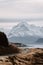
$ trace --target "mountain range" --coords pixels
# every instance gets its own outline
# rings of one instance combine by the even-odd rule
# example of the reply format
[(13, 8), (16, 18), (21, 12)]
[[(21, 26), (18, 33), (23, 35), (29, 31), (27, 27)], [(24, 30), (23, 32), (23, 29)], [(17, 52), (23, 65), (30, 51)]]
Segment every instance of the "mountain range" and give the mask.
[(43, 37), (43, 27), (33, 26), (35, 25), (29, 25), (29, 24), (25, 22), (21, 22), (23, 23), (19, 23), (16, 27), (15, 25), (11, 30), (9, 34), (9, 37), (14, 36), (20, 36), (18, 37), (22, 36), (20, 37), (26, 36), (30, 36), (28, 35), (33, 36), (38, 36)]
[(19, 23), (16, 27), (15, 25), (10, 31), (9, 36), (8, 34), (9, 41), (14, 42), (20, 43), (24, 43), (27, 44), (36, 42), (38, 39), (43, 38), (43, 27), (36, 26), (32, 25), (29, 25), (29, 24), (25, 22), (23, 22)]

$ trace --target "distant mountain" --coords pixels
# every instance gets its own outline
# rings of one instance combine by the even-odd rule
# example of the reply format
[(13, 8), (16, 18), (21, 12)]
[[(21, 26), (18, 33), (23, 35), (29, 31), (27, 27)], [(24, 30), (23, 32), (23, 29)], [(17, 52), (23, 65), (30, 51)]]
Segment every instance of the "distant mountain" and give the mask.
[[(20, 37), (31, 35), (31, 32), (29, 28), (28, 29), (28, 24), (26, 23), (19, 23), (17, 26), (13, 27), (11, 31), (10, 32), (9, 37), (13, 36), (11, 35), (16, 36), (22, 36)], [(29, 30), (29, 34), (28, 32)]]
[(17, 26), (13, 27), (8, 36), (9, 40), (9, 41), (19, 43), (25, 43), (25, 44), (29, 43), (33, 43), (39, 38), (40, 34), (41, 34), (39, 28), (40, 30), (40, 28), (33, 25), (29, 25), (28, 23), (22, 22), (23, 23), (19, 23)]
[(43, 43), (43, 38), (40, 38), (35, 42), (39, 43)]
[(29, 23), (23, 22), (21, 23), (20, 23), (16, 26), (14, 26), (10, 32), (8, 38), (9, 36), (9, 38), (13, 36), (20, 37), (21, 36), (22, 37), (27, 36), (31, 35), (29, 36), (39, 36), (43, 37), (43, 28), (41, 27), (39, 27), (32, 25), (27, 24)]
[(10, 42), (20, 43), (27, 44), (33, 43), (39, 38), (31, 36), (30, 36), (18, 37), (14, 36), (10, 38), (9, 39)]

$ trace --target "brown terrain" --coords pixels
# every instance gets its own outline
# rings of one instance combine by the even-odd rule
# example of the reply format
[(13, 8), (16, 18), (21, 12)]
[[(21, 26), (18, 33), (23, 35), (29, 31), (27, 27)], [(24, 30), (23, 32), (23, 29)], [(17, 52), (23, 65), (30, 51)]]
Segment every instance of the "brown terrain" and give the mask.
[[(13, 48), (14, 53), (9, 55), (1, 56), (0, 57), (0, 65), (43, 65), (43, 49), (41, 48), (29, 48), (25, 49), (21, 48), (20, 51), (21, 52), (17, 52), (20, 50), (19, 49), (15, 47), (17, 49), (19, 50), (17, 51), (15, 49)], [(5, 52), (4, 50), (4, 54), (7, 50), (8, 53), (7, 49)], [(0, 54), (2, 52), (1, 50)], [(16, 51), (16, 55), (15, 52), (15, 50)], [(9, 50), (10, 51), (12, 51), (10, 53), (13, 51)], [(10, 47), (10, 49), (11, 49), (11, 48)]]
[(7, 47), (0, 47), (0, 56), (5, 55), (14, 54), (15, 53), (19, 53), (19, 51), (20, 49), (15, 46), (17, 45), (12, 46), (14, 45), (10, 45)]

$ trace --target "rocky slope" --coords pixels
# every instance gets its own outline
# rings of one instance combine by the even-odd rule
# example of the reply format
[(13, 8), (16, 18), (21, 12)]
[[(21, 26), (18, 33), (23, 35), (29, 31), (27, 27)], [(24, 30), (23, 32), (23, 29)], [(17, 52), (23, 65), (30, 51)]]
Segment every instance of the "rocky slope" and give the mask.
[[(21, 49), (21, 52), (17, 54), (6, 56), (0, 56), (0, 65), (43, 65), (43, 49), (39, 48), (33, 48), (35, 49), (32, 48), (30, 49)], [(25, 53), (25, 51), (26, 51), (26, 52)]]

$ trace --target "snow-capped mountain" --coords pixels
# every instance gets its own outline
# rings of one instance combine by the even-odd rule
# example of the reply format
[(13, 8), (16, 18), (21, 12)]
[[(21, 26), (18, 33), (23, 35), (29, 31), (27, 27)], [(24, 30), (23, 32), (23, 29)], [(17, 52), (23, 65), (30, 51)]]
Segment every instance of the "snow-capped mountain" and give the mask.
[(23, 22), (21, 24), (20, 22), (17, 26), (13, 27), (8, 36), (9, 40), (9, 41), (13, 42), (24, 43), (35, 43), (33, 42), (37, 41), (38, 38), (43, 37), (43, 27), (39, 27), (32, 25), (27, 24), (29, 23)]
[[(9, 37), (13, 35), (14, 36), (22, 36), (23, 37), (24, 36), (31, 35), (31, 33), (28, 27), (28, 24), (26, 23), (20, 23), (15, 27), (13, 27), (11, 31), (9, 32), (11, 32)], [(28, 32), (29, 30), (29, 34)]]
[(37, 27), (33, 25), (29, 25), (28, 23), (24, 22), (20, 23), (16, 26), (14, 27), (13, 27), (9, 34), (9, 38), (13, 36), (14, 36), (18, 37), (16, 36), (20, 37), (21, 35), (21, 37), (26, 36), (30, 36), (28, 35), (33, 36), (42, 36), (43, 38), (43, 27)]

